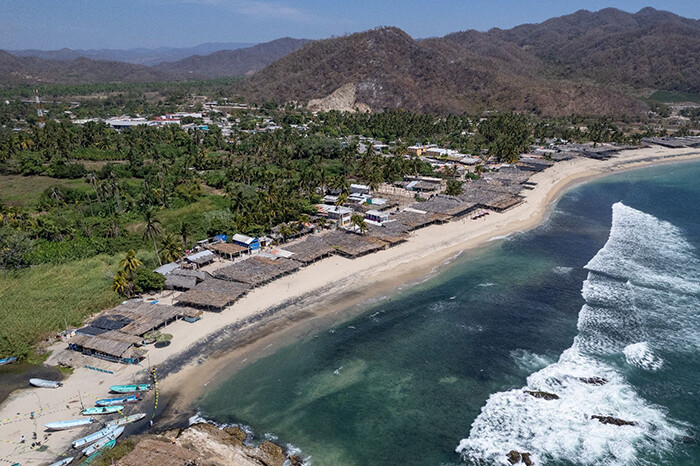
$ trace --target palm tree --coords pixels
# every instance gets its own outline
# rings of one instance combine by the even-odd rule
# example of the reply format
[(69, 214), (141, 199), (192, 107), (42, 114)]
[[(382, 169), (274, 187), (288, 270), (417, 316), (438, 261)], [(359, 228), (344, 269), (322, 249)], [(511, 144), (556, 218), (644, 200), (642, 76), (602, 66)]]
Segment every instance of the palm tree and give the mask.
[(163, 255), (163, 259), (167, 262), (174, 262), (182, 258), (183, 254), (183, 249), (177, 238), (173, 234), (169, 233), (162, 239), (161, 245), (161, 250)]
[(364, 218), (360, 215), (358, 214), (353, 214), (351, 217), (351, 223), (356, 227), (359, 229), (361, 234), (364, 235), (368, 229), (368, 227), (366, 223)]
[(126, 272), (128, 276), (132, 276), (136, 269), (142, 265), (142, 264), (136, 257), (135, 251), (132, 249), (127, 252), (127, 254), (124, 259), (120, 262), (120, 266), (122, 271)]
[(57, 186), (53, 186), (50, 191), (49, 197), (56, 203), (56, 207), (60, 207), (59, 206), (62, 202), (63, 201), (64, 195), (61, 189)]
[(124, 270), (119, 270), (113, 279), (112, 290), (116, 293), (123, 296), (129, 297), (131, 294), (131, 285), (126, 273)]
[(161, 232), (161, 227), (160, 229), (161, 222), (153, 216), (153, 213), (150, 209), (145, 215), (146, 224), (143, 236), (144, 240), (149, 239), (153, 241), (154, 248), (159, 265), (162, 265), (162, 263), (159, 255), (156, 241)]

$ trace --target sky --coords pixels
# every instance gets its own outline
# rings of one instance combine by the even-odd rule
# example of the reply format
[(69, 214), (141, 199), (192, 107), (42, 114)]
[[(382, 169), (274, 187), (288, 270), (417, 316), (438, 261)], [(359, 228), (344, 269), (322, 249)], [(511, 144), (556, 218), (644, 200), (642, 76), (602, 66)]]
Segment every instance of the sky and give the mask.
[(0, 0), (0, 49), (38, 49), (83, 48), (187, 47), (206, 42), (264, 42), (287, 36), (298, 38), (318, 39), (361, 31), (380, 26), (397, 26), (416, 38), (433, 37), (468, 29), (487, 30), (493, 27), (507, 28), (525, 23), (540, 22), (551, 17), (572, 13), (580, 9), (597, 10), (610, 6), (634, 13), (646, 6), (667, 10), (689, 18), (700, 19), (700, 0), (619, 0), (360, 0), (61, 0)]

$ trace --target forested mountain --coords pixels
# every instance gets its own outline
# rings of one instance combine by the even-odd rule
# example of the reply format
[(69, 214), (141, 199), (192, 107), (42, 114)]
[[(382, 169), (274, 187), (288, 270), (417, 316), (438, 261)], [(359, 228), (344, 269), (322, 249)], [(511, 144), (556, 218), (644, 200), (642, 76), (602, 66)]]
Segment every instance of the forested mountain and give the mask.
[(0, 50), (0, 85), (54, 83), (139, 82), (198, 79), (203, 79), (250, 74), (262, 68), (277, 59), (303, 46), (308, 41), (303, 39), (282, 38), (274, 41), (236, 50), (222, 50), (206, 56), (195, 55), (172, 63), (163, 63), (151, 67), (122, 62), (94, 60), (82, 57), (61, 59), (47, 59), (31, 56), (19, 57)]
[(196, 55), (171, 63), (162, 63), (153, 69), (181, 79), (188, 79), (192, 78), (203, 79), (251, 74), (263, 68), (274, 61), (300, 48), (309, 41), (304, 39), (295, 39), (287, 37), (250, 47), (236, 50), (223, 50), (204, 56)]
[(658, 89), (700, 93), (700, 22), (646, 7), (635, 15), (611, 8), (596, 12), (582, 11), (538, 24), (527, 24), (509, 30), (467, 31), (425, 40), (414, 40), (398, 29), (387, 28), (316, 42), (274, 63), (242, 85), (242, 92), (257, 100), (300, 101), (323, 98), (343, 85), (355, 84), (357, 101), (377, 110), (402, 106), (412, 110), (448, 112), (490, 108), (521, 110), (550, 115), (585, 113), (642, 115), (647, 107), (638, 99)]
[(398, 28), (388, 27), (331, 39), (309, 42), (304, 40), (285, 38), (243, 49), (222, 51), (150, 67), (79, 59), (63, 61), (0, 54), (0, 83), (70, 82), (122, 82), (203, 79), (237, 75), (250, 76), (230, 91), (254, 101), (313, 103), (314, 108), (369, 108), (375, 111), (399, 107), (422, 112), (457, 112), (496, 109), (524, 111), (545, 115), (567, 115), (573, 113), (642, 116), (649, 109), (643, 99), (658, 89), (700, 94), (700, 21), (683, 18), (672, 13), (646, 8), (634, 14), (608, 8), (596, 12), (582, 11), (536, 24), (527, 24), (507, 30), (495, 29), (486, 32), (464, 31), (437, 38), (415, 40)]
[(30, 57), (57, 60), (71, 60), (82, 57), (94, 60), (114, 61), (151, 66), (166, 62), (171, 62), (179, 60), (195, 55), (206, 55), (223, 50), (233, 50), (255, 46), (253, 43), (214, 43), (208, 42), (192, 47), (169, 47), (147, 48), (117, 49), (73, 49), (65, 48), (57, 50), (43, 50), (33, 49), (13, 50), (7, 51), (15, 56)]

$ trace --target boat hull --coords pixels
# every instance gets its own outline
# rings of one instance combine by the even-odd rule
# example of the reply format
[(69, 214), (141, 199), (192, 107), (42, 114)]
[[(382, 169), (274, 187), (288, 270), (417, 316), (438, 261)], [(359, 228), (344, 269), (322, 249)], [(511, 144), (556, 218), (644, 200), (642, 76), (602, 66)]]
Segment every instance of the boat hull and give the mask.
[(105, 425), (107, 427), (116, 427), (139, 421), (147, 416), (144, 412), (131, 415), (127, 416), (117, 419), (106, 422)]
[(48, 466), (64, 466), (70, 464), (74, 458), (75, 457), (68, 457), (53, 463)]
[(113, 433), (116, 429), (116, 427), (106, 427), (94, 433), (84, 437), (78, 439), (72, 442), (72, 447), (76, 449), (97, 441)]
[(119, 427), (115, 429), (114, 428), (113, 432), (99, 440), (98, 441), (82, 450), (84, 455), (89, 456), (96, 452), (100, 451), (102, 449), (111, 442), (115, 442), (118, 437), (123, 433), (125, 427)]
[(45, 429), (53, 431), (57, 431), (70, 429), (87, 426), (94, 422), (94, 418), (83, 418), (74, 420), (53, 422), (45, 424)]
[(150, 384), (135, 384), (133, 385), (115, 385), (110, 387), (110, 391), (117, 393), (139, 393), (148, 391), (152, 388)]
[(84, 415), (100, 415), (113, 414), (123, 410), (125, 406), (121, 405), (114, 405), (112, 406), (98, 407), (94, 407), (85, 409), (82, 413)]
[(16, 357), (12, 357), (8, 358), (0, 359), (0, 366), (1, 366), (13, 363), (14, 362), (19, 358)]
[(126, 403), (135, 403), (141, 400), (138, 395), (130, 395), (128, 396), (120, 397), (97, 400), (96, 405), (100, 407), (105, 406), (111, 406), (118, 405)]
[(29, 380), (30, 385), (41, 388), (58, 388), (63, 385), (61, 382), (42, 379), (33, 378)]

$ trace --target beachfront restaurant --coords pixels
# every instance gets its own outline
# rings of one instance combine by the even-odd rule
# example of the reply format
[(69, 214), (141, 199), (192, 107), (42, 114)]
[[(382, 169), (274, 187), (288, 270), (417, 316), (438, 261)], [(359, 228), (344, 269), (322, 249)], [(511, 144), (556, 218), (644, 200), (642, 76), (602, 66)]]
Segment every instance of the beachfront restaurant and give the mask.
[(233, 243), (240, 246), (244, 247), (250, 251), (259, 250), (261, 246), (259, 240), (256, 238), (252, 237), (242, 234), (235, 234), (232, 238)]
[[(122, 333), (114, 330), (102, 331), (99, 329), (87, 327), (79, 330), (76, 334), (70, 341), (69, 348), (80, 352), (86, 355), (94, 356), (106, 360), (127, 364), (138, 364), (144, 357), (148, 350), (136, 347), (143, 344), (143, 339)], [(92, 332), (98, 332), (93, 335)]]
[(214, 261), (215, 255), (214, 253), (208, 250), (204, 250), (185, 257), (184, 260), (186, 262), (194, 265), (199, 268), (204, 266)]

